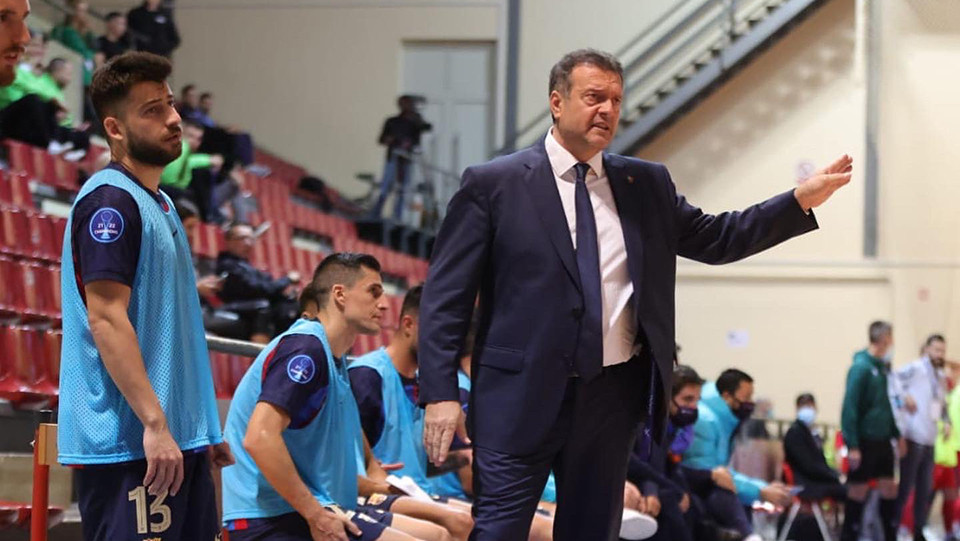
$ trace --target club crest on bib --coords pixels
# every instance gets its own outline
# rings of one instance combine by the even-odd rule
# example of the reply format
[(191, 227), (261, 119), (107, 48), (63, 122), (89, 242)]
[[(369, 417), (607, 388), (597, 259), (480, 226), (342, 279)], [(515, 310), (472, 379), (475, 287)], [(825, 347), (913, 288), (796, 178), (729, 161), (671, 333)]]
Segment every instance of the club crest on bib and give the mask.
[(89, 233), (94, 240), (101, 243), (112, 243), (122, 236), (124, 229), (124, 222), (120, 213), (112, 207), (104, 207), (97, 210), (93, 215), (90, 221), (89, 228)]
[(315, 374), (316, 370), (314, 362), (309, 356), (303, 355), (298, 355), (289, 360), (287, 366), (287, 373), (289, 378), (296, 383), (305, 384), (312, 380)]

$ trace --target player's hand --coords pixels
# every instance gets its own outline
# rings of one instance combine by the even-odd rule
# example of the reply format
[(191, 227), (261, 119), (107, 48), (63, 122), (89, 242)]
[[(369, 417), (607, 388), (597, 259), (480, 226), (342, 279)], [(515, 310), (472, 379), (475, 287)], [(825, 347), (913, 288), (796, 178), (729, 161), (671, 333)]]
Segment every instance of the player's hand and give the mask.
[(650, 495), (645, 497), (646, 507), (646, 513), (653, 517), (657, 517), (661, 509), (661, 503), (657, 496)]
[(897, 453), (899, 458), (905, 457), (908, 451), (908, 447), (905, 438), (897, 438)]
[(643, 496), (637, 486), (629, 481), (626, 481), (624, 485), (624, 496), (623, 494), (624, 507), (630, 509), (639, 510)]
[(794, 191), (795, 197), (803, 210), (808, 211), (821, 205), (837, 190), (849, 182), (852, 174), (852, 158), (845, 154), (830, 165), (804, 180)]
[(910, 395), (904, 395), (904, 408), (907, 412), (911, 414), (915, 414), (917, 410), (917, 404), (914, 398)]
[(682, 513), (687, 513), (690, 508), (691, 502), (689, 494), (684, 493), (678, 505), (678, 506)]
[(362, 533), (358, 527), (342, 512), (337, 513), (325, 509), (321, 509), (308, 519), (312, 541), (350, 541), (347, 535), (347, 531), (354, 536), (359, 537)]
[(164, 423), (163, 427), (157, 428), (144, 427), (143, 444), (147, 466), (147, 470), (143, 480), (143, 484), (151, 495), (157, 495), (169, 491), (170, 496), (175, 496), (181, 487), (184, 478), (183, 457), (181, 451)]
[(762, 500), (781, 507), (785, 507), (789, 506), (792, 500), (789, 490), (785, 485), (779, 482), (773, 482), (761, 489), (760, 494)]
[(860, 450), (856, 448), (848, 449), (848, 458), (849, 470), (852, 471), (859, 469), (862, 460), (862, 456)]
[(459, 436), (463, 442), (469, 445), (471, 443), (467, 435), (465, 421), (465, 415), (458, 401), (452, 400), (431, 403), (426, 406), (424, 425), (424, 444), (429, 460), (439, 467), (446, 461), (449, 450), (455, 435)]
[(210, 275), (199, 278), (196, 283), (197, 289), (200, 296), (208, 298), (216, 295), (223, 288), (223, 279), (215, 275)]
[(213, 445), (208, 447), (208, 456), (212, 467), (221, 468), (234, 464), (235, 460), (230, 449), (229, 443), (225, 440), (219, 444)]
[(735, 493), (736, 489), (732, 476), (728, 470), (722, 466), (713, 469), (711, 472), (711, 480), (720, 488), (725, 489)]

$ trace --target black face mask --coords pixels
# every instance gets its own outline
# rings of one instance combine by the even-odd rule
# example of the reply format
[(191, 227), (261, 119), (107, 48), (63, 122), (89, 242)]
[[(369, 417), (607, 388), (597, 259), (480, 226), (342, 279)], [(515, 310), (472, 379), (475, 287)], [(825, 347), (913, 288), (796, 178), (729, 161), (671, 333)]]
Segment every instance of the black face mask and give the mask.
[(669, 417), (671, 422), (676, 428), (682, 428), (694, 424), (698, 418), (698, 409), (681, 406), (675, 404), (677, 407), (677, 412)]
[(755, 408), (755, 402), (740, 402), (739, 408), (732, 410), (734, 415), (741, 421), (744, 421), (750, 418)]

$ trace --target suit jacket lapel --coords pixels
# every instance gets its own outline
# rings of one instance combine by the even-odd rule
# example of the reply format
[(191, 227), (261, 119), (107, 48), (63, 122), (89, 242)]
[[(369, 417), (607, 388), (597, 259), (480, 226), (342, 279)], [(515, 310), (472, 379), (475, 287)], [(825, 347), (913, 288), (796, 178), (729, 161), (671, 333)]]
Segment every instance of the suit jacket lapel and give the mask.
[(604, 154), (604, 166), (609, 181), (616, 205), (622, 228), (628, 261), (628, 269), (634, 288), (634, 294), (633, 298), (635, 306), (639, 303), (643, 272), (643, 244), (642, 239), (640, 194), (633, 178), (629, 175), (624, 162), (617, 156)]
[(578, 269), (569, 227), (556, 184), (556, 180), (541, 140), (534, 156), (526, 165), (527, 169), (524, 180), (530, 195), (535, 210), (564, 266), (577, 288), (581, 289)]

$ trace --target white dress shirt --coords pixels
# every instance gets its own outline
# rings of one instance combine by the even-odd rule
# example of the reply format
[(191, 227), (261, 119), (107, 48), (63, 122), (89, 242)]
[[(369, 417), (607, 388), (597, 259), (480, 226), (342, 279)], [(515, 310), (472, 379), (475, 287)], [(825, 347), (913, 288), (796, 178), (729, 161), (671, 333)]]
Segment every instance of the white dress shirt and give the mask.
[[(586, 185), (594, 212), (597, 229), (600, 265), (602, 308), (603, 366), (611, 366), (628, 360), (640, 349), (635, 345), (636, 329), (635, 318), (630, 300), (634, 292), (627, 265), (627, 256), (622, 228), (614, 197), (603, 167), (602, 152), (598, 152), (586, 162), (590, 167), (586, 177)], [(576, 249), (575, 166), (579, 161), (556, 141), (550, 129), (545, 140), (546, 152), (552, 168), (573, 243)]]

